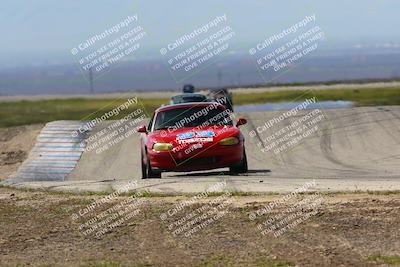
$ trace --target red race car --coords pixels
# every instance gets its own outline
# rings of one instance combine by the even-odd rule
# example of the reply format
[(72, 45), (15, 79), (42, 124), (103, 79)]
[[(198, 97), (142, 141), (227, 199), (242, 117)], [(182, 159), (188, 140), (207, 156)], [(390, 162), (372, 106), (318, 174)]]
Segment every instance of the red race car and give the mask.
[(148, 127), (142, 126), (138, 128), (138, 132), (142, 133), (141, 140), (141, 154), (142, 178), (161, 178), (161, 172), (166, 171), (194, 171), (228, 167), (232, 173), (246, 173), (248, 169), (243, 135), (237, 127), (248, 122), (243, 118), (239, 118), (235, 125), (232, 120), (233, 114), (222, 105), (216, 102), (197, 102), (195, 103), (186, 103), (164, 106), (157, 109), (149, 123)]

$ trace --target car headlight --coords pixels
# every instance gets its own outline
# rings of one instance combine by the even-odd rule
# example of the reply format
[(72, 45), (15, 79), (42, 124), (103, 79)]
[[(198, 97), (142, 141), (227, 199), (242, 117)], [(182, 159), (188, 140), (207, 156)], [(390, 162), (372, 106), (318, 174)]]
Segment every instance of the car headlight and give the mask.
[(218, 144), (226, 146), (235, 145), (239, 143), (240, 142), (238, 138), (236, 137), (227, 137), (229, 138), (225, 138), (218, 142)]
[(158, 151), (167, 151), (172, 150), (173, 147), (172, 144), (168, 143), (155, 143), (153, 146), (153, 150)]

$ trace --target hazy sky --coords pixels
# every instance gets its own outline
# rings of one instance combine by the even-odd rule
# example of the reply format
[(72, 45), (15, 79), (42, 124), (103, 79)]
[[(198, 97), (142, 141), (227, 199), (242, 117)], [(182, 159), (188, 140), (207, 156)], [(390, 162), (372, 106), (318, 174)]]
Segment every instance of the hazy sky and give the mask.
[(236, 31), (236, 41), (249, 46), (297, 22), (307, 15), (316, 14), (316, 22), (325, 32), (328, 41), (332, 43), (373, 43), (400, 42), (400, 0), (333, 0), (329, 1), (283, 0), (272, 1), (260, 0), (206, 0), (198, 1), (170, 0), (156, 1), (152, 0), (134, 1), (123, 0), (115, 1), (84, 0), (86, 1), (68, 0), (2, 0), (0, 14), (0, 27), (1, 35), (0, 52), (1, 56), (20, 55), (40, 52), (44, 53), (55, 52), (69, 55), (70, 49), (94, 34), (101, 32), (120, 21), (129, 15), (138, 14), (140, 23), (148, 34), (143, 43), (148, 49), (158, 49), (183, 34), (219, 15), (227, 14), (229, 24)]

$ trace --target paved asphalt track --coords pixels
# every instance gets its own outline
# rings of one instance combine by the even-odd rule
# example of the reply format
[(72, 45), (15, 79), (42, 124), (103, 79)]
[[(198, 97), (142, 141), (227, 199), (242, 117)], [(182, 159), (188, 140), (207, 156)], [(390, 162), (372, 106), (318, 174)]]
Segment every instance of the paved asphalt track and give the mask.
[[(222, 179), (226, 180), (232, 190), (254, 192), (284, 192), (292, 190), (307, 181), (315, 179), (317, 183), (315, 190), (332, 191), (400, 190), (400, 106), (386, 106), (384, 107), (368, 107), (322, 110), (323, 118), (315, 124), (319, 129), (280, 152), (275, 154), (273, 150), (259, 144), (261, 140), (298, 120), (311, 110), (303, 111), (279, 124), (255, 135), (249, 133), (275, 117), (279, 117), (284, 111), (274, 112), (259, 112), (240, 114), (248, 119), (248, 124), (241, 127), (246, 139), (246, 148), (250, 173), (233, 176), (223, 169), (199, 172), (181, 173), (163, 173), (162, 179), (141, 180), (139, 134), (137, 133), (125, 139), (98, 155), (95, 151), (84, 152), (76, 166), (64, 181), (50, 182), (30, 181), (30, 187), (44, 187), (78, 191), (83, 190), (93, 190), (102, 191), (116, 188), (128, 180), (139, 180), (140, 187), (159, 192), (175, 193), (190, 192), (197, 192)], [(96, 126), (90, 134), (93, 135), (108, 126), (110, 121)], [(19, 182), (14, 185), (23, 186)], [(14, 183), (9, 179), (8, 184)]]

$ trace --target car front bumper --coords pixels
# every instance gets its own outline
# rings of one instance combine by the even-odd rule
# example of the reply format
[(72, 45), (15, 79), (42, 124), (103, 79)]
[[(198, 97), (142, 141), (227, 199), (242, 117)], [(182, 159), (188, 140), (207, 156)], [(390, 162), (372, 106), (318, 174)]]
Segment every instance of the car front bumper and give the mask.
[(206, 170), (220, 168), (229, 167), (242, 161), (243, 158), (244, 144), (240, 143), (232, 146), (222, 146), (217, 144), (211, 147), (196, 150), (188, 152), (184, 150), (175, 152), (171, 151), (149, 151), (148, 154), (151, 166), (154, 170), (173, 171), (191, 171)]

